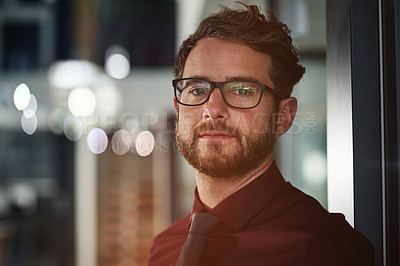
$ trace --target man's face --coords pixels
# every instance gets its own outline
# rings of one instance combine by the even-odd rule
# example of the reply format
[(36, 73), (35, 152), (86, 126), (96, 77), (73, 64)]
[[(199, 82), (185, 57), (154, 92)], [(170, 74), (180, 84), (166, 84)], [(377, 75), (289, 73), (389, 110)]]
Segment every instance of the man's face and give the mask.
[[(175, 104), (177, 113), (176, 130), (178, 147), (189, 163), (200, 172), (216, 178), (232, 178), (241, 177), (253, 170), (267, 160), (271, 159), (276, 138), (274, 132), (274, 105), (273, 96), (267, 92), (263, 93), (261, 101), (257, 107), (250, 109), (239, 109), (230, 107), (224, 102), (220, 89), (215, 87), (207, 103), (199, 106), (184, 106)], [(186, 62), (182, 78), (199, 78), (211, 81), (245, 80), (259, 82), (274, 88), (273, 84), (268, 74), (271, 66), (271, 60), (268, 55), (255, 51), (245, 45), (225, 40), (207, 38), (200, 40), (190, 53)]]

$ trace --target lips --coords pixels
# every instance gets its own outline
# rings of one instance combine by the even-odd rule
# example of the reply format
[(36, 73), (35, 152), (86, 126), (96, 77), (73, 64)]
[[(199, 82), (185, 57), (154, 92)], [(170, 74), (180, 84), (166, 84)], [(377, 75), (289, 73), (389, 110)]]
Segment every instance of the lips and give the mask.
[(231, 137), (233, 136), (225, 132), (219, 131), (205, 131), (201, 133), (200, 132), (200, 137), (207, 136), (222, 136)]
[(226, 132), (218, 131), (205, 131), (199, 134), (199, 136), (200, 140), (201, 139), (213, 141), (220, 141), (225, 140), (231, 138), (235, 137), (234, 136)]
[(195, 127), (194, 130), (193, 135), (200, 139), (212, 141), (220, 141), (225, 140), (230, 138), (234, 138), (238, 136), (238, 132), (237, 129), (229, 127), (224, 123), (205, 122)]

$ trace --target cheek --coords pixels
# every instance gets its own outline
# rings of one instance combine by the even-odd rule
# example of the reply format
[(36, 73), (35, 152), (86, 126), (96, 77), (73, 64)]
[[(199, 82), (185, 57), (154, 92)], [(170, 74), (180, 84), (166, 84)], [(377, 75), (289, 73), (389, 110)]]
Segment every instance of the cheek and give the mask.
[(199, 116), (198, 112), (193, 111), (189, 110), (186, 108), (180, 108), (178, 120), (179, 125), (179, 129), (181, 132), (185, 132), (193, 129), (194, 126), (200, 121), (201, 115), (201, 113)]
[(230, 117), (234, 117), (234, 121), (231, 121), (231, 126), (238, 128), (241, 133), (245, 135), (264, 134), (270, 132), (270, 124), (271, 114), (269, 113), (257, 111), (257, 112), (252, 110), (251, 112), (237, 112)]
[(257, 112), (252, 115), (248, 122), (252, 133), (255, 134), (264, 134), (270, 132), (270, 126), (271, 114), (263, 112)]

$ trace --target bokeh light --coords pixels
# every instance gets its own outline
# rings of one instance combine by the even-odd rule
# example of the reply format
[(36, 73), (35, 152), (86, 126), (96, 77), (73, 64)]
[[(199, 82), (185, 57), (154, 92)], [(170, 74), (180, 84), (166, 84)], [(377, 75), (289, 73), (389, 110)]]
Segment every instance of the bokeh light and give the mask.
[(108, 138), (106, 134), (103, 129), (97, 128), (93, 128), (89, 133), (87, 137), (87, 143), (90, 151), (95, 154), (99, 154), (103, 153), (106, 149), (108, 144)]
[(31, 213), (37, 206), (37, 196), (38, 198), (37, 192), (33, 186), (34, 185), (27, 183), (29, 182), (18, 182), (13, 184), (12, 184), (9, 190), (9, 198), (14, 203), (12, 204), (17, 206), (24, 212)]
[(96, 68), (91, 62), (82, 60), (81, 61), (73, 60), (68, 60), (55, 63), (50, 68), (48, 74), (50, 83), (57, 88), (64, 89), (70, 89), (90, 84), (96, 74)]
[(327, 163), (325, 154), (324, 154), (320, 151), (316, 150), (306, 154), (304, 160), (302, 168), (303, 175), (306, 181), (310, 184), (315, 185), (319, 185), (323, 183), (326, 179), (327, 169)]
[(83, 133), (83, 126), (82, 121), (78, 118), (72, 115), (69, 115), (65, 120), (63, 126), (63, 131), (65, 135), (68, 139), (72, 141), (76, 141), (80, 139)]
[(93, 93), (90, 89), (86, 88), (76, 88), (69, 94), (68, 101), (68, 105), (70, 112), (76, 116), (82, 116), (84, 117), (89, 116), (94, 112), (96, 105), (96, 101), (95, 97)]
[(28, 105), (24, 110), (23, 108), (23, 113), (26, 118), (30, 118), (36, 114), (37, 108), (37, 102), (36, 98), (32, 93), (30, 96), (30, 100)]
[(122, 97), (120, 93), (114, 86), (110, 85), (105, 85), (100, 87), (95, 90), (96, 104), (96, 111), (101, 115), (115, 115), (120, 109), (122, 105)]
[(33, 116), (29, 118), (25, 117), (25, 115), (22, 115), (21, 120), (21, 124), (22, 128), (26, 134), (31, 135), (36, 131), (38, 123), (36, 115), (34, 114)]
[(123, 155), (127, 153), (130, 149), (132, 144), (132, 138), (129, 132), (125, 130), (122, 129), (115, 132), (111, 140), (111, 147), (114, 153), (118, 155)]
[(31, 94), (29, 88), (25, 83), (20, 83), (22, 84), (18, 85), (14, 92), (14, 103), (16, 107), (18, 110), (22, 110), (26, 108), (27, 107), (29, 103), (31, 98)]
[(125, 114), (120, 120), (120, 126), (128, 131), (133, 134), (140, 132), (141, 127), (140, 123), (139, 118), (136, 114), (132, 113), (128, 114)]
[(136, 150), (139, 155), (144, 157), (150, 155), (154, 149), (155, 144), (155, 140), (153, 134), (149, 131), (143, 131), (137, 136), (135, 144), (136, 144)]
[(68, 110), (62, 108), (58, 108), (58, 107), (50, 111), (49, 115), (48, 116), (48, 126), (51, 132), (55, 134), (62, 134), (64, 131), (64, 124), (65, 120), (67, 117)]
[(105, 62), (105, 70), (108, 75), (116, 79), (123, 79), (127, 77), (129, 75), (130, 71), (130, 62), (129, 55), (125, 48), (124, 48), (120, 46), (112, 46), (108, 49), (107, 49), (105, 57), (106, 57)]

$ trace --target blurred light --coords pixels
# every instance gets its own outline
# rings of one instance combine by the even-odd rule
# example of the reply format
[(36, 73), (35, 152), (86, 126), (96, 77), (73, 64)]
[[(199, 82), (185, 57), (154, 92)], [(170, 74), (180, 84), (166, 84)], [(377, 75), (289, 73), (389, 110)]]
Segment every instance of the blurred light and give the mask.
[(105, 85), (100, 87), (95, 90), (96, 104), (96, 109), (100, 115), (115, 115), (121, 107), (122, 105), (122, 97), (118, 90), (113, 86), (111, 85)]
[(62, 134), (64, 131), (64, 123), (67, 116), (67, 112), (69, 111), (59, 108), (55, 108), (49, 113), (48, 118), (48, 126), (51, 132), (52, 132), (55, 134)]
[(112, 46), (108, 49), (107, 49), (105, 57), (106, 57), (105, 62), (105, 70), (108, 75), (116, 79), (123, 79), (127, 77), (129, 75), (130, 71), (130, 66), (129, 55), (125, 48), (124, 48), (120, 46)]
[(33, 116), (29, 118), (25, 117), (25, 115), (22, 115), (21, 120), (21, 124), (22, 128), (26, 134), (31, 135), (36, 131), (38, 122), (37, 119), (36, 115), (34, 114)]
[(129, 132), (125, 130), (119, 130), (114, 133), (114, 134), (111, 140), (111, 147), (114, 153), (118, 155), (123, 155), (127, 153), (130, 149), (132, 144), (132, 140), (131, 136)]
[(95, 110), (96, 102), (95, 96), (91, 90), (87, 88), (75, 88), (70, 94), (68, 98), (68, 106), (72, 114), (76, 116), (90, 116), (93, 112)]
[(50, 67), (48, 75), (50, 83), (54, 86), (61, 89), (70, 89), (78, 87), (87, 85), (91, 83), (96, 73), (95, 65), (88, 61), (84, 61), (70, 60), (55, 63)]
[(34, 187), (31, 185), (27, 183), (16, 183), (12, 185), (11, 186), (9, 192), (10, 198), (13, 203), (17, 206), (24, 212), (28, 212), (30, 213), (36, 209), (37, 203), (37, 193)]
[(30, 100), (28, 105), (24, 110), (23, 108), (23, 113), (26, 118), (30, 118), (36, 114), (37, 108), (37, 102), (36, 98), (32, 93), (30, 96)]
[(327, 166), (326, 157), (322, 152), (318, 151), (312, 151), (305, 156), (302, 168), (303, 175), (306, 181), (310, 184), (317, 185), (321, 184), (326, 180), (327, 170)]
[(68, 139), (72, 141), (76, 141), (80, 139), (82, 135), (83, 131), (83, 126), (82, 121), (78, 118), (72, 115), (69, 115), (65, 120), (63, 126), (63, 131), (65, 135)]
[(150, 155), (152, 152), (154, 148), (155, 144), (155, 140), (153, 134), (149, 131), (144, 131), (140, 133), (139, 134), (136, 139), (136, 150), (139, 155), (144, 157)]
[(29, 89), (27, 85), (25, 83), (21, 83), (23, 84), (18, 85), (14, 92), (14, 103), (16, 107), (18, 110), (22, 110), (26, 108), (27, 107), (29, 103), (31, 98), (31, 94)]
[(130, 113), (128, 114), (123, 114), (125, 115), (121, 117), (120, 122), (121, 125), (120, 126), (125, 129), (131, 133), (138, 133), (140, 130), (141, 126), (139, 121), (139, 117), (134, 113)]
[(114, 54), (107, 58), (107, 59), (105, 68), (107, 73), (108, 74), (112, 77), (118, 79), (123, 79), (127, 77), (130, 71), (130, 65), (129, 61), (124, 55), (120, 54)]
[(93, 128), (89, 133), (87, 137), (87, 143), (89, 148), (91, 152), (95, 154), (99, 154), (103, 153), (106, 149), (108, 144), (108, 138), (106, 134), (102, 129), (98, 128)]
[(35, 186), (37, 193), (40, 198), (55, 198), (57, 195), (58, 197), (57, 191), (58, 185), (58, 181), (50, 177), (46, 177), (44, 178), (36, 179)]

